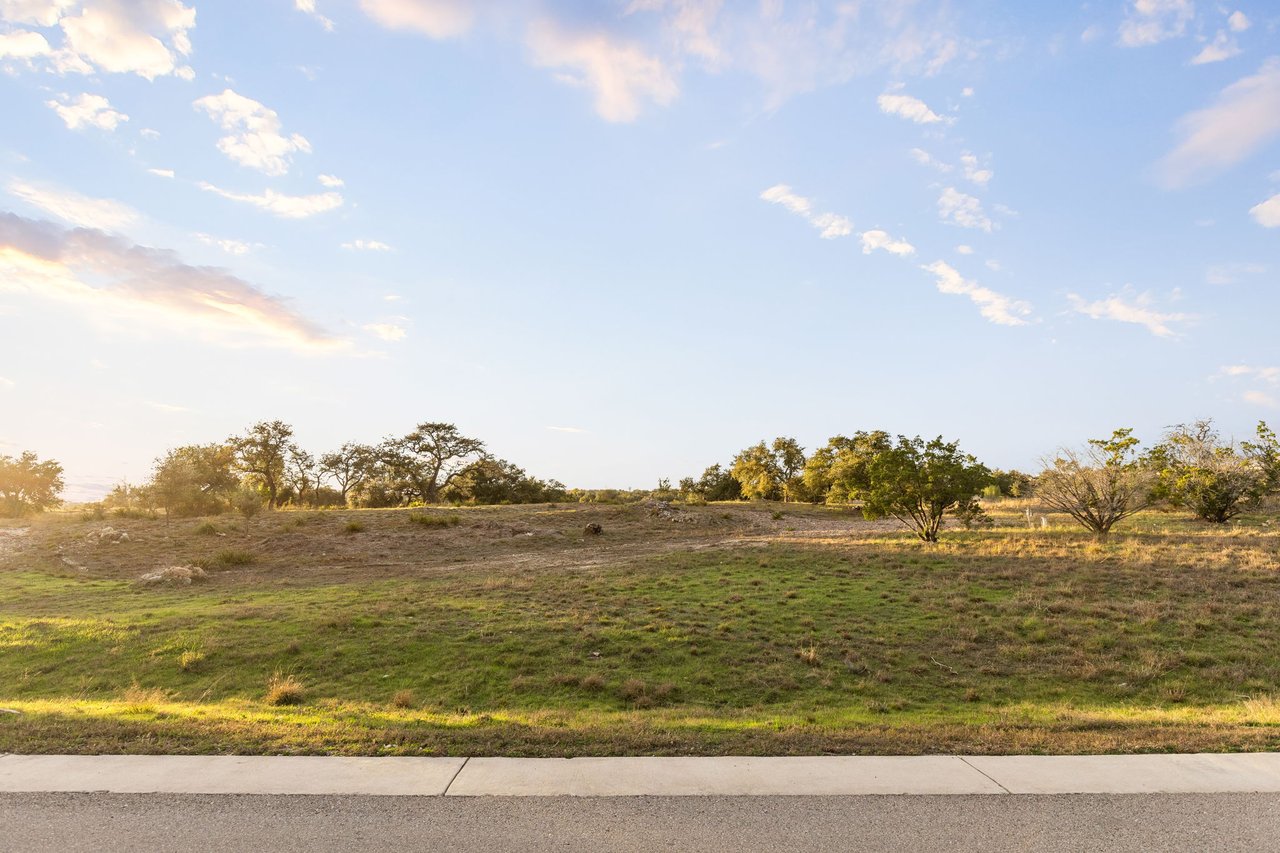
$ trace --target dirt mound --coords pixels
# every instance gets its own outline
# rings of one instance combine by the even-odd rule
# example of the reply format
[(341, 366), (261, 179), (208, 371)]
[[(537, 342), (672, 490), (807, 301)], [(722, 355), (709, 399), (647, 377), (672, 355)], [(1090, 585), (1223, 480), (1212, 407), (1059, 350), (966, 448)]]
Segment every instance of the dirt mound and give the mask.
[(90, 531), (86, 536), (86, 540), (93, 544), (118, 544), (129, 540), (129, 536), (127, 532), (107, 526), (95, 531)]

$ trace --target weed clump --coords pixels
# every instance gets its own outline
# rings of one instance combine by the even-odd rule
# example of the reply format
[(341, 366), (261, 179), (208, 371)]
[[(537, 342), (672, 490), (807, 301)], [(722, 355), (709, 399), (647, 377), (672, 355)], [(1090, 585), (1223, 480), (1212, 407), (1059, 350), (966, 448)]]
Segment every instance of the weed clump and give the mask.
[(187, 650), (182, 652), (179, 658), (179, 667), (184, 672), (194, 672), (201, 668), (206, 657), (205, 653), (200, 650)]
[(218, 527), (211, 522), (205, 521), (194, 528), (193, 533), (197, 535), (207, 536), (216, 535), (219, 533)]
[(406, 689), (401, 689), (396, 692), (391, 699), (391, 703), (394, 707), (402, 709), (407, 709), (415, 707), (417, 703), (413, 691)]
[(349, 534), (353, 534), (361, 532), (365, 529), (363, 523), (357, 520), (353, 520), (346, 523), (344, 527), (344, 531)]
[(212, 561), (215, 565), (224, 567), (249, 565), (256, 561), (256, 556), (250, 552), (234, 549), (222, 549), (213, 556)]
[(301, 704), (305, 698), (305, 689), (301, 681), (291, 674), (275, 672), (269, 680), (266, 698), (268, 704), (276, 706), (289, 706)]
[(461, 519), (458, 515), (432, 515), (414, 512), (409, 514), (408, 518), (410, 522), (426, 527), (435, 528), (440, 528), (456, 526), (460, 523)]

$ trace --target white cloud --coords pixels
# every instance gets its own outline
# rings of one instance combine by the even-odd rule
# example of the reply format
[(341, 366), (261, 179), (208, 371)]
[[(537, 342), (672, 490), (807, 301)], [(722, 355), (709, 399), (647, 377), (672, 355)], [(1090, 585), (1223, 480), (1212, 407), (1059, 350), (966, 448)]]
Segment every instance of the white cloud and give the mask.
[(1280, 367), (1264, 367), (1239, 364), (1221, 367), (1219, 375), (1235, 378), (1250, 378), (1260, 380), (1275, 385), (1280, 385)]
[(252, 244), (239, 240), (219, 238), (205, 233), (194, 233), (194, 237), (204, 244), (216, 247), (229, 254), (236, 255), (245, 255), (254, 248), (260, 247), (261, 244)]
[(112, 73), (133, 73), (150, 80), (170, 74), (189, 79), (194, 75), (190, 68), (178, 63), (192, 51), (189, 32), (196, 24), (196, 10), (176, 0), (86, 0), (78, 15), (62, 17), (59, 22), (65, 36), (66, 62), (73, 67), (78, 62)]
[(964, 177), (975, 184), (985, 187), (993, 176), (993, 172), (988, 168), (980, 168), (978, 157), (966, 151), (960, 159)]
[(73, 100), (66, 95), (61, 96), (59, 100), (46, 100), (46, 105), (55, 111), (69, 129), (76, 130), (87, 127), (94, 127), (107, 131), (114, 131), (121, 122), (128, 122), (129, 116), (113, 109), (106, 97), (99, 95), (81, 94)]
[(972, 255), (974, 251), (972, 247), (968, 245), (963, 244), (956, 246), (956, 250), (959, 254), (966, 255)]
[(953, 170), (953, 166), (937, 159), (928, 152), (919, 148), (912, 148), (909, 153), (917, 163), (931, 167), (943, 173), (947, 173)]
[(946, 187), (938, 199), (938, 211), (942, 220), (966, 228), (976, 228), (990, 233), (994, 226), (983, 210), (979, 199), (958, 191), (953, 187)]
[(1243, 78), (1224, 89), (1210, 107), (1190, 113), (1179, 120), (1177, 125), (1182, 139), (1176, 148), (1165, 157), (1157, 167), (1163, 184), (1172, 187), (1185, 186), (1239, 162), (1280, 133), (1280, 57), (1271, 57), (1264, 63), (1257, 74)]
[(1153, 301), (1149, 294), (1139, 294), (1127, 302), (1122, 295), (1111, 295), (1103, 299), (1090, 302), (1071, 292), (1068, 296), (1074, 310), (1092, 318), (1141, 325), (1154, 335), (1161, 337), (1179, 337), (1178, 332), (1173, 328), (1173, 324), (1183, 323), (1194, 319), (1194, 315), (1156, 311), (1152, 306)]
[(161, 134), (157, 131), (151, 128), (142, 128), (139, 132), (144, 138), (153, 139), (159, 138)]
[(302, 196), (290, 196), (267, 189), (260, 195), (235, 193), (202, 181), (198, 187), (228, 199), (253, 205), (282, 218), (304, 218), (330, 211), (342, 206), (344, 201), (340, 193), (332, 192)]
[(783, 184), (778, 184), (762, 192), (759, 198), (772, 203), (781, 204), (785, 208), (807, 220), (812, 226), (820, 231), (820, 236), (825, 239), (832, 239), (847, 236), (853, 232), (853, 223), (845, 217), (831, 212), (816, 213), (813, 208), (813, 202), (809, 199), (795, 194), (790, 186)]
[(1106, 30), (1103, 26), (1096, 24), (1091, 25), (1081, 32), (1080, 38), (1081, 42), (1088, 44), (1093, 42), (1105, 34)]
[(1265, 227), (1280, 227), (1280, 193), (1250, 208), (1249, 212), (1256, 222)]
[(527, 39), (534, 64), (540, 67), (569, 69), (556, 77), (571, 85), (588, 88), (594, 92), (596, 113), (603, 119), (613, 122), (629, 122), (638, 118), (645, 100), (664, 107), (677, 97), (679, 89), (672, 71), (660, 58), (647, 53), (638, 45), (622, 41), (601, 32), (582, 33), (565, 30), (548, 20), (541, 20), (530, 27)]
[(878, 248), (898, 256), (905, 256), (914, 254), (916, 248), (904, 239), (893, 239), (886, 231), (876, 229), (864, 232), (860, 235), (863, 254), (869, 254)]
[(34, 185), (15, 180), (6, 185), (9, 194), (61, 219), (78, 226), (108, 231), (120, 229), (139, 219), (137, 213), (126, 205), (113, 200), (92, 198), (69, 190), (47, 186)]
[(937, 261), (921, 267), (936, 277), (937, 289), (944, 294), (963, 295), (970, 299), (978, 308), (983, 317), (996, 324), (1014, 326), (1026, 324), (1025, 317), (1029, 316), (1032, 310), (1029, 304), (979, 285), (974, 281), (966, 279), (955, 269), (943, 261)]
[(12, 58), (21, 59), (29, 59), (51, 53), (51, 47), (43, 35), (35, 32), (20, 30), (0, 34), (0, 59)]
[(346, 344), (305, 319), (281, 300), (221, 269), (185, 265), (171, 252), (140, 246), (93, 229), (65, 229), (47, 222), (32, 221), (12, 214), (0, 214), (0, 290), (46, 299), (95, 318), (109, 317), (170, 332), (196, 333), (208, 341), (228, 345), (258, 344), (313, 351), (339, 349)]
[(1193, 0), (1131, 0), (1126, 5), (1126, 15), (1119, 29), (1120, 43), (1125, 46), (1134, 47), (1153, 45), (1165, 40), (1183, 35), (1195, 12)]
[(336, 176), (325, 174), (318, 175), (319, 182), (324, 186), (328, 188), (339, 188), (345, 186), (344, 180)]
[(149, 168), (148, 167), (147, 172), (154, 175), (170, 179), (175, 178), (175, 172), (171, 169)]
[(146, 401), (146, 405), (156, 410), (168, 413), (188, 413), (192, 411), (190, 408), (179, 405), (166, 403), (157, 401)]
[(580, 428), (568, 426), (547, 426), (546, 429), (553, 431), (575, 434), (583, 434), (588, 432), (587, 430)]
[(1243, 32), (1250, 28), (1251, 22), (1247, 16), (1240, 10), (1235, 10), (1228, 18), (1228, 25), (1232, 32)]
[(1268, 269), (1264, 265), (1256, 263), (1230, 263), (1211, 266), (1206, 271), (1205, 279), (1208, 284), (1217, 285), (1227, 285), (1235, 283), (1242, 277), (1264, 273)]
[(399, 325), (390, 323), (375, 323), (371, 324), (366, 324), (363, 328), (382, 340), (391, 342), (403, 339), (407, 333), (405, 328)]
[(1280, 401), (1274, 396), (1265, 392), (1255, 390), (1247, 391), (1242, 394), (1242, 400), (1249, 403), (1264, 406), (1270, 408), (1280, 408)]
[(435, 39), (452, 38), (466, 33), (473, 25), (476, 7), (468, 0), (360, 0), (360, 6), (364, 12), (382, 26), (391, 29), (403, 29), (417, 31)]
[(994, 259), (989, 259), (984, 262), (984, 264), (987, 268), (993, 271), (998, 272), (1003, 268), (1000, 262)]
[(272, 176), (284, 175), (288, 172), (294, 152), (311, 153), (310, 143), (299, 134), (281, 135), (282, 126), (277, 113), (257, 101), (227, 89), (220, 94), (205, 96), (193, 102), (193, 106), (204, 111), (225, 130), (232, 132), (218, 141), (217, 148), (234, 161)]
[(14, 23), (31, 24), (43, 27), (53, 27), (67, 10), (75, 6), (81, 0), (0, 0), (0, 20)]
[(884, 93), (878, 97), (877, 102), (881, 111), (887, 114), (896, 115), (917, 123), (928, 124), (944, 122), (948, 123), (953, 120), (937, 114), (922, 101), (914, 97), (908, 95)]
[(967, 98), (973, 96), (975, 91), (973, 87), (964, 87), (961, 92), (961, 96)]
[(1226, 60), (1240, 54), (1241, 50), (1237, 42), (1224, 31), (1219, 30), (1213, 40), (1190, 60), (1192, 65), (1207, 64)]
[(334, 22), (319, 12), (317, 9), (315, 0), (295, 0), (295, 9), (311, 16), (317, 20), (326, 31), (333, 32), (335, 28)]
[(358, 251), (370, 251), (383, 252), (392, 251), (392, 247), (384, 242), (373, 240), (358, 239), (340, 244), (343, 249)]
[(0, 376), (0, 389), (10, 389), (16, 386), (16, 382), (6, 377)]

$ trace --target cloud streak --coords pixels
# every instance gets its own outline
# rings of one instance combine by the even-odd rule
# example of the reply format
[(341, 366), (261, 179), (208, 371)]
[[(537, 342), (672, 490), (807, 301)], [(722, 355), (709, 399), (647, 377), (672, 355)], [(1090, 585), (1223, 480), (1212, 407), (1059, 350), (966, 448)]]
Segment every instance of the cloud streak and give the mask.
[(10, 195), (74, 225), (108, 231), (118, 230), (134, 222), (139, 218), (137, 213), (126, 205), (113, 200), (92, 198), (69, 190), (14, 180), (8, 184), (7, 190)]
[(1280, 56), (1267, 59), (1257, 73), (1241, 79), (1222, 90), (1211, 106), (1188, 114), (1178, 121), (1176, 128), (1182, 140), (1157, 164), (1157, 178), (1165, 187), (1176, 188), (1200, 182), (1241, 161), (1280, 134)]
[(965, 278), (955, 269), (943, 261), (936, 261), (921, 268), (935, 276), (937, 289), (944, 294), (965, 296), (978, 307), (981, 315), (993, 323), (1000, 325), (1017, 326), (1025, 325), (1032, 312), (1030, 304), (979, 285), (974, 281)]
[(302, 196), (292, 196), (276, 192), (268, 188), (258, 195), (238, 193), (226, 190), (205, 182), (200, 182), (199, 188), (227, 199), (252, 205), (281, 218), (290, 219), (306, 218), (336, 209), (342, 206), (344, 202), (342, 194), (331, 192)]
[(63, 304), (94, 317), (114, 317), (168, 331), (194, 331), (209, 342), (230, 346), (265, 345), (312, 352), (341, 350), (348, 345), (294, 311), (285, 302), (222, 269), (187, 265), (171, 252), (140, 246), (94, 229), (68, 229), (43, 221), (31, 220), (12, 214), (0, 214), (0, 292), (23, 294)]
[(823, 239), (834, 239), (852, 234), (854, 224), (844, 216), (829, 212), (815, 212), (812, 200), (795, 194), (789, 185), (779, 184), (764, 190), (759, 197), (768, 202), (778, 204), (809, 222), (820, 234)]
[(1071, 292), (1067, 297), (1075, 311), (1096, 320), (1105, 320), (1140, 325), (1157, 337), (1175, 338), (1180, 336), (1174, 325), (1194, 320), (1194, 316), (1189, 314), (1159, 311), (1152, 307), (1152, 300), (1149, 294), (1140, 294), (1128, 302), (1120, 295), (1113, 294), (1103, 299), (1090, 302)]

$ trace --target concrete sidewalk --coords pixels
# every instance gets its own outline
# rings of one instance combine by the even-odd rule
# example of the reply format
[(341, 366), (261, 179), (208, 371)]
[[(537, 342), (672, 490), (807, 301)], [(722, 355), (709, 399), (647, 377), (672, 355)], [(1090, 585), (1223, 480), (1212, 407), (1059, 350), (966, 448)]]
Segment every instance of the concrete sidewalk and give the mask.
[(60, 756), (0, 755), (0, 792), (70, 792), (210, 794), (313, 794), (412, 796), (803, 796), (989, 794), (1280, 793), (1280, 753), (1247, 754), (1030, 756), (639, 757), (552, 759), (486, 758), (175, 756)]

